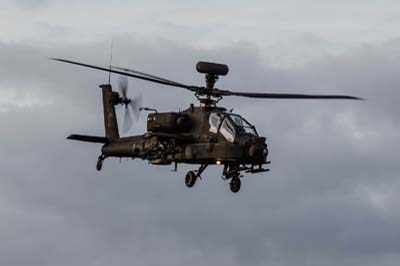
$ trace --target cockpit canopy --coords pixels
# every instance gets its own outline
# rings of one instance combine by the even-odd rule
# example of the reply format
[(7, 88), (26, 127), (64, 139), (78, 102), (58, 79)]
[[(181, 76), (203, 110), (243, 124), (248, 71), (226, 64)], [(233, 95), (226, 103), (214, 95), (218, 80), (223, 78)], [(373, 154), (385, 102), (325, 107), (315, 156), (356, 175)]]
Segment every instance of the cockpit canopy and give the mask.
[(258, 136), (254, 126), (252, 125), (246, 120), (238, 114), (226, 113), (213, 112), (210, 113), (209, 122), (210, 127), (209, 131), (216, 134), (221, 133), (227, 141), (232, 142), (234, 141), (237, 135), (251, 135)]

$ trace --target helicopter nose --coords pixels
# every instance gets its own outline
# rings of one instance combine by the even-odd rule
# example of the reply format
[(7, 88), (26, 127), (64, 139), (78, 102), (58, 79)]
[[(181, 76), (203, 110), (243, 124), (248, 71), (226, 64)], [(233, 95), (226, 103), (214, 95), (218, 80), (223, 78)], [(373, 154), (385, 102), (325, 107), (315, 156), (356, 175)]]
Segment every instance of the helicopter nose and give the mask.
[(252, 140), (248, 150), (248, 153), (251, 158), (256, 161), (262, 163), (266, 162), (268, 154), (268, 149), (267, 145), (265, 141), (266, 139), (262, 137), (258, 137), (253, 139)]

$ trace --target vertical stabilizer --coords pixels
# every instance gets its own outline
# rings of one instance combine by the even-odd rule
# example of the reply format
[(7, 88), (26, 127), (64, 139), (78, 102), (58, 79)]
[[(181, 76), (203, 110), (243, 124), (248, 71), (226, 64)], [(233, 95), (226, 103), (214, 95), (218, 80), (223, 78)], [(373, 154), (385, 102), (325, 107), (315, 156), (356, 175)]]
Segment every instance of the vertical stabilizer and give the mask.
[(112, 141), (119, 138), (119, 133), (117, 120), (115, 110), (115, 106), (118, 102), (118, 95), (117, 93), (113, 93), (111, 84), (104, 84), (99, 86), (102, 89), (103, 103), (104, 118), (105, 128), (105, 134), (108, 141)]

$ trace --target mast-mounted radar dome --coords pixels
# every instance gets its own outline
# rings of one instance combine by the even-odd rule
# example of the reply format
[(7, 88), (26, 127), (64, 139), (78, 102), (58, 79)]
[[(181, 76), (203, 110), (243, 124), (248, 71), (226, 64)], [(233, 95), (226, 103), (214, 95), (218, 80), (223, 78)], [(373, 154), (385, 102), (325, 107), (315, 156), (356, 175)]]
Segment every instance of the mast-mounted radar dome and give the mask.
[(224, 64), (216, 64), (218, 63), (203, 62), (201, 61), (196, 64), (196, 69), (199, 73), (206, 74), (221, 76), (224, 76), (228, 74), (229, 70), (228, 66)]

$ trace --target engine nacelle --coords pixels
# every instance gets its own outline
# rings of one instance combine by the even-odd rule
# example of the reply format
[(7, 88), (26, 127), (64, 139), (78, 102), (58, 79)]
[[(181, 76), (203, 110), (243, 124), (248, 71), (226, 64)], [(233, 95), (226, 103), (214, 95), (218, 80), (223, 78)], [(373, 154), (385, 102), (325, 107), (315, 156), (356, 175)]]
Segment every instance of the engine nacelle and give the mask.
[(148, 115), (147, 122), (147, 130), (153, 132), (179, 132), (186, 131), (190, 129), (192, 125), (190, 118), (186, 115), (174, 112), (169, 112), (167, 113), (153, 113)]

